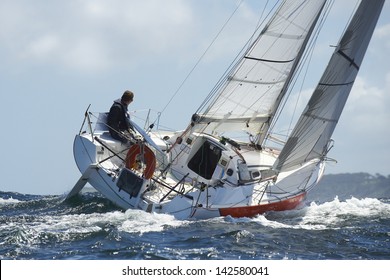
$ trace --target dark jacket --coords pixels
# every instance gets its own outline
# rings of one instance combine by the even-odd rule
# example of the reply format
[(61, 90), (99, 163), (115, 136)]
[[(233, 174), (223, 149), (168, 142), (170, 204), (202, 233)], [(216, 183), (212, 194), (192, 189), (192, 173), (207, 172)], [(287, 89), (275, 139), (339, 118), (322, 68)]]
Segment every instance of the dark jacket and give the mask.
[(107, 120), (107, 123), (109, 130), (110, 133), (113, 138), (121, 141), (125, 143), (127, 142), (126, 138), (118, 132), (121, 131), (127, 131), (132, 128), (131, 124), (129, 122), (128, 118), (129, 116), (127, 110), (127, 106), (123, 104), (122, 104), (120, 99), (117, 100), (116, 99), (110, 109)]

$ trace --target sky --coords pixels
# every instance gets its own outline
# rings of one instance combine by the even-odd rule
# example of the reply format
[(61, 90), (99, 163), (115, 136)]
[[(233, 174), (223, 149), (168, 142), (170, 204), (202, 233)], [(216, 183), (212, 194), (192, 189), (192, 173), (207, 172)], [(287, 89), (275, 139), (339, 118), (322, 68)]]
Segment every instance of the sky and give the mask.
[[(235, 57), (254, 30), (266, 3), (274, 1), (236, 0), (84, 0), (54, 1), (0, 0), (0, 109), (2, 129), (1, 137), (0, 190), (31, 194), (66, 194), (81, 177), (73, 158), (73, 141), (81, 126), (86, 108), (90, 103), (92, 112), (108, 111), (114, 99), (119, 98), (124, 90), (130, 89), (136, 94), (130, 109), (140, 113), (150, 108), (155, 112), (162, 112), (160, 125), (178, 130), (184, 129), (194, 113)], [(327, 166), (326, 173), (365, 172), (389, 175), (390, 150), (389, 146), (390, 130), (387, 123), (390, 118), (390, 3), (386, 2), (359, 74), (333, 137), (335, 144), (329, 155), (338, 161)], [(355, 0), (336, 0), (321, 33), (298, 105), (299, 113), (320, 77), (343, 30), (356, 4)], [(197, 65), (197, 63), (238, 5), (237, 11)], [(191, 75), (185, 78), (196, 65)]]

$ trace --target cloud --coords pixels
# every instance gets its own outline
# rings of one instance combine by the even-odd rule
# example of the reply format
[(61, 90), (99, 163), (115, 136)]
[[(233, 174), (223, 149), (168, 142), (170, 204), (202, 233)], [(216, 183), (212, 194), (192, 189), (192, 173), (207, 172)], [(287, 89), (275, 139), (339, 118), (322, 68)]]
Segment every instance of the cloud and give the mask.
[(106, 1), (86, 1), (81, 9), (83, 14), (97, 33), (103, 32), (108, 38), (115, 37), (115, 44), (121, 42), (131, 49), (137, 48), (139, 51), (160, 52), (172, 47), (178, 43), (175, 39), (183, 36), (192, 22), (192, 12), (189, 1), (167, 1), (149, 0), (147, 1), (115, 1), (114, 3)]
[(353, 87), (341, 118), (335, 132), (334, 138), (336, 142), (333, 154), (340, 162), (337, 167), (333, 172), (342, 172), (361, 171), (374, 173), (378, 172), (386, 175), (389, 173), (387, 161), (390, 156), (390, 151), (388, 147), (390, 135), (390, 128), (388, 124), (390, 117), (390, 72), (387, 61), (384, 61), (390, 51), (390, 24), (379, 25), (375, 31), (357, 78)]
[(352, 89), (345, 111), (345, 121), (348, 122), (351, 128), (357, 130), (370, 132), (376, 135), (383, 134), (390, 138), (390, 133), (387, 122), (390, 118), (390, 97), (388, 93), (390, 92), (390, 71), (387, 63), (382, 60), (387, 57), (390, 50), (390, 24), (378, 25), (374, 33), (365, 57), (359, 74)]
[(44, 62), (82, 72), (109, 71), (113, 66), (136, 61), (142, 63), (141, 58), (163, 53), (170, 49), (173, 53), (190, 37), (193, 16), (189, 1), (159, 1), (155, 0), (141, 1), (85, 1), (75, 0), (54, 3), (50, 3), (44, 7), (40, 5), (29, 5), (24, 1), (13, 2), (9, 1), (1, 4), (0, 21), (2, 28), (0, 32), (0, 42), (15, 58), (23, 60)]
[(93, 37), (83, 37), (75, 38), (65, 34), (57, 33), (43, 34), (37, 34), (37, 38), (32, 38), (25, 43), (23, 47), (17, 55), (21, 59), (29, 61), (31, 63), (36, 63), (40, 65), (45, 64), (48, 66), (59, 68), (67, 68), (67, 70), (74, 70), (82, 72), (94, 72), (108, 69), (111, 65), (112, 60), (108, 57), (107, 46), (101, 41)]
[(390, 35), (390, 24), (384, 24), (386, 25), (379, 26), (375, 31), (373, 35), (373, 36), (379, 38), (377, 39), (381, 39), (384, 38), (389, 39)]
[[(74, 0), (49, 3), (44, 5), (29, 5), (28, 1), (6, 1), (0, 4), (0, 23), (2, 27), (0, 34), (0, 44), (8, 46), (7, 51), (18, 59), (34, 62), (45, 63), (54, 67), (63, 68), (82, 73), (94, 73), (98, 71), (107, 71), (124, 66), (136, 68), (142, 64), (152, 65), (161, 61), (175, 63), (185, 61), (195, 61), (207, 47), (222, 25), (235, 8), (235, 4), (224, 5), (212, 4), (206, 11), (199, 2), (176, 0), (164, 1), (156, 0), (134, 1), (117, 0), (113, 1), (97, 0)], [(230, 26), (230, 33), (224, 33), (217, 45), (211, 50), (206, 58), (209, 63), (228, 54), (235, 54), (243, 44), (252, 30), (241, 26), (253, 22), (251, 28), (255, 29), (256, 14), (243, 4), (243, 12), (237, 19), (236, 24)], [(177, 56), (177, 60), (169, 60), (173, 56)]]
[(387, 75), (387, 81), (384, 87), (379, 87), (371, 84), (366, 77), (358, 77), (356, 80), (348, 101), (348, 105), (345, 111), (345, 120), (353, 130), (362, 131), (377, 131), (385, 129), (388, 125), (387, 123), (390, 118), (390, 113), (389, 109), (390, 103), (390, 98), (387, 93), (390, 91), (390, 71)]
[(333, 139), (335, 139), (335, 147), (330, 156), (336, 158), (339, 162), (331, 172), (339, 173), (342, 172), (359, 172), (380, 173), (386, 175), (390, 174), (387, 163), (390, 156), (390, 151), (388, 147), (390, 135), (390, 128), (387, 123), (390, 118), (390, 98), (388, 95), (390, 88), (390, 72), (382, 74), (386, 77), (386, 82), (381, 84), (373, 84), (371, 79), (366, 76), (359, 76), (356, 80), (345, 108), (335, 132)]
[(31, 40), (26, 48), (26, 56), (30, 56), (28, 55), (39, 57), (46, 57), (51, 55), (56, 52), (60, 46), (60, 44), (58, 36), (50, 34), (46, 35), (44, 35), (34, 40)]

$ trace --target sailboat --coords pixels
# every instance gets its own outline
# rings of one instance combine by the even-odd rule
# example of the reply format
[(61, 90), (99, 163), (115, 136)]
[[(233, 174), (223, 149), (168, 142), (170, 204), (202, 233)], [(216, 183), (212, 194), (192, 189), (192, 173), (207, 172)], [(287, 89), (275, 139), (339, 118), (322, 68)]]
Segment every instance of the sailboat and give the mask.
[(67, 196), (67, 200), (78, 194), (88, 183), (105, 197), (123, 209), (139, 209), (152, 213), (166, 213), (180, 219), (206, 219), (220, 216), (251, 217), (270, 211), (282, 211), (294, 209), (302, 205), (308, 192), (317, 185), (323, 174), (328, 159), (327, 155), (332, 146), (332, 135), (354, 82), (383, 6), (384, 0), (362, 0), (333, 53), (319, 82), (290, 135), (279, 149), (268, 145), (272, 128), (285, 104), (289, 89), (301, 66), (309, 45), (329, 6), (326, 0), (285, 0), (246, 50), (206, 98), (197, 111), (190, 115), (188, 128), (180, 131), (153, 130), (152, 126), (146, 129), (129, 119), (135, 130), (130, 145), (125, 145), (111, 137), (106, 121), (107, 113), (92, 113), (87, 109), (82, 127), (74, 139), (74, 157), (81, 176)]

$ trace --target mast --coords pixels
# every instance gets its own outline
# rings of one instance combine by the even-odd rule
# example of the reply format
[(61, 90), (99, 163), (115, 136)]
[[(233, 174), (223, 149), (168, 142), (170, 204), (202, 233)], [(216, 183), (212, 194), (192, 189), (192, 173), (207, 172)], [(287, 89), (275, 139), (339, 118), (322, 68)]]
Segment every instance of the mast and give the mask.
[(229, 132), (243, 131), (252, 135), (257, 135), (263, 138), (267, 132), (271, 118), (273, 117), (284, 95), (302, 55), (309, 38), (325, 4), (326, 0), (285, 0), (248, 50), (230, 73), (225, 82), (210, 101), (206, 109), (198, 115), (196, 121), (198, 129), (214, 134)]
[(316, 159), (323, 160), (328, 151), (328, 146), (333, 132), (336, 126), (357, 75), (383, 6), (385, 0), (362, 0), (359, 6), (334, 52), (327, 67), (324, 72), (322, 77), (314, 92), (273, 167), (273, 169), (279, 172), (286, 171), (296, 168), (309, 161)]

